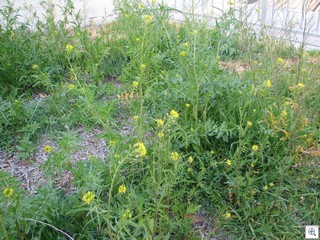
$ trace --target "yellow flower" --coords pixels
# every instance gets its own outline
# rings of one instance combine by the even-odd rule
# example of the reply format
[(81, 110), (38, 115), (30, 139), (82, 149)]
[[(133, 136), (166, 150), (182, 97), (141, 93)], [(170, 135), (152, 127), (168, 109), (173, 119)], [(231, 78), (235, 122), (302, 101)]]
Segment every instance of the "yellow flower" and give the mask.
[(51, 151), (51, 146), (48, 146), (48, 145), (44, 147), (44, 151), (47, 153), (50, 153)]
[(212, 149), (210, 152), (211, 155), (214, 155), (215, 153), (214, 149), (213, 151)]
[(176, 110), (171, 110), (170, 112), (170, 116), (175, 119), (179, 118), (179, 116), (178, 112), (174, 111)]
[(73, 50), (75, 48), (71, 45), (67, 44), (66, 47), (66, 51), (69, 55)]
[(234, 5), (235, 3), (231, 1), (229, 1), (228, 4), (230, 6)]
[(115, 141), (114, 140), (110, 140), (109, 143), (110, 147), (111, 147), (115, 145)]
[(133, 87), (137, 88), (139, 84), (139, 82), (135, 81), (132, 82)]
[(139, 8), (142, 9), (145, 7), (144, 4), (139, 4)]
[(157, 126), (163, 126), (164, 124), (164, 120), (160, 119), (155, 120), (157, 121)]
[(177, 152), (172, 152), (170, 157), (171, 159), (171, 160), (175, 161), (179, 159), (179, 153)]
[(266, 80), (265, 82), (267, 87), (269, 88), (273, 85), (272, 84), (270, 80)]
[(121, 193), (126, 193), (127, 190), (125, 185), (124, 184), (120, 186), (119, 185), (118, 192)]
[(187, 103), (184, 105), (188, 108), (191, 106), (189, 105), (191, 104)]
[(225, 214), (225, 218), (227, 218), (227, 219), (231, 218), (231, 213), (227, 212)]
[(145, 14), (144, 19), (146, 22), (151, 22), (152, 20), (152, 16), (150, 15), (146, 15)]
[(186, 49), (189, 45), (189, 43), (187, 42), (183, 44), (185, 48), (186, 46)]
[(302, 83), (298, 83), (298, 85), (297, 86), (301, 88), (304, 88), (305, 86), (306, 85)]
[(181, 51), (180, 54), (180, 56), (185, 57), (186, 56), (186, 52), (185, 51)]
[(134, 117), (133, 115), (133, 118), (136, 122), (139, 118), (139, 116), (135, 115)]
[(132, 217), (132, 215), (130, 211), (131, 210), (126, 210), (123, 215), (125, 219), (126, 218), (128, 219)]
[(253, 151), (257, 151), (259, 149), (258, 145), (253, 145), (252, 148)]
[(32, 66), (32, 70), (33, 68), (34, 70), (38, 69), (38, 65), (37, 64), (33, 64)]
[(68, 85), (69, 90), (71, 90), (75, 89), (75, 85), (71, 84)]
[(140, 67), (141, 70), (145, 70), (146, 69), (146, 65), (145, 64), (141, 64)]
[(232, 165), (232, 161), (229, 159), (227, 159), (226, 162), (227, 165), (230, 166)]
[(147, 153), (147, 150), (144, 144), (140, 142), (139, 141), (136, 145), (135, 143), (136, 148), (136, 152), (138, 152), (141, 157), (145, 157)]
[(267, 191), (268, 190), (268, 186), (267, 185), (263, 187), (263, 190)]
[(140, 42), (141, 40), (138, 36), (135, 40), (136, 42)]
[(194, 161), (193, 157), (191, 156), (189, 156), (188, 161), (190, 164)]
[(278, 58), (277, 61), (279, 63), (283, 63), (284, 60), (282, 58)]
[(90, 204), (93, 200), (95, 196), (91, 191), (89, 191), (83, 196), (82, 200), (88, 204)]
[(247, 121), (247, 127), (251, 127), (253, 125), (251, 121)]
[(270, 185), (268, 186), (273, 187), (274, 185), (274, 183), (272, 182), (268, 184)]
[(288, 111), (283, 110), (285, 111), (282, 111), (281, 115), (284, 117), (286, 117), (288, 113), (286, 112)]
[(160, 139), (161, 138), (164, 137), (164, 133), (161, 131), (162, 132), (158, 132), (157, 135)]
[(8, 197), (11, 197), (13, 195), (14, 189), (12, 188), (5, 188), (3, 192), (4, 195)]

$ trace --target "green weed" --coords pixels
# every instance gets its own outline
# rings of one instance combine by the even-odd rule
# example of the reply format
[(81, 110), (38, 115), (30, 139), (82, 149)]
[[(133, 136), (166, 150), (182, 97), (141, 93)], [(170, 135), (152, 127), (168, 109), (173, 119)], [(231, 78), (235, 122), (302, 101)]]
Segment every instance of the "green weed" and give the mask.
[[(53, 13), (55, 6), (47, 2), (42, 3), (47, 12), (42, 22), (35, 14), (31, 20), (34, 24), (16, 22), (19, 11), (9, 2), (0, 12), (3, 20), (0, 32), (0, 77), (3, 90), (0, 108), (1, 149), (14, 152), (22, 158), (30, 160), (39, 143), (40, 136), (47, 133), (56, 143), (56, 147), (47, 146), (45, 152), (47, 161), (40, 167), (49, 182), (30, 197), (10, 174), (0, 171), (0, 179), (5, 183), (1, 187), (0, 229), (2, 239), (202, 239), (194, 228), (196, 215), (201, 210), (215, 220), (206, 233), (207, 237), (219, 237), (223, 239), (302, 239), (305, 225), (318, 224), (320, 217), (318, 200), (319, 176), (319, 82), (318, 53), (302, 51), (254, 32), (235, 18), (233, 7), (214, 26), (185, 15), (185, 22), (173, 22), (170, 9), (154, 0), (148, 3), (122, 0), (117, 2), (118, 20), (105, 26), (82, 26), (81, 16), (74, 14), (71, 0), (64, 3), (62, 20), (56, 20)], [(108, 156), (106, 160), (93, 156), (75, 162), (71, 162), (71, 156), (78, 148), (79, 137), (75, 129), (80, 126), (89, 130), (96, 126), (103, 130), (99, 136), (107, 143)], [(55, 176), (64, 174), (67, 170), (71, 174), (74, 191), (58, 190), (53, 183)], [(230, 71), (229, 64), (236, 66), (238, 62), (245, 66), (241, 72)], [(130, 127), (129, 133), (122, 133), (123, 127)]]

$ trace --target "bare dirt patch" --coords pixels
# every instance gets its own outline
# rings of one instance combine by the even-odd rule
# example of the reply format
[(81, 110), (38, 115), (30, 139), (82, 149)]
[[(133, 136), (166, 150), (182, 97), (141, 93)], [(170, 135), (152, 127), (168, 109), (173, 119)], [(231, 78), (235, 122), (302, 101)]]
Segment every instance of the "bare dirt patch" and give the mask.
[[(44, 151), (45, 146), (50, 146), (53, 152), (58, 149), (57, 143), (45, 137), (44, 137), (40, 145), (35, 153), (29, 161), (21, 161), (15, 154), (6, 152), (0, 150), (0, 169), (8, 172), (22, 181), (21, 187), (26, 190), (31, 194), (37, 193), (37, 187), (43, 186), (48, 183), (49, 179), (46, 177), (44, 172), (41, 168), (42, 165), (47, 162), (49, 154)], [(79, 135), (79, 139), (78, 150), (71, 153), (70, 163), (73, 165), (76, 163), (90, 158), (91, 156), (106, 161), (109, 150), (107, 145), (104, 139), (97, 137), (103, 131), (99, 129), (93, 129), (93, 131), (89, 132), (82, 130)], [(56, 188), (62, 188), (66, 191), (72, 191), (76, 188), (72, 184), (73, 177), (70, 171), (64, 170), (63, 169), (62, 174), (53, 176), (50, 177)]]

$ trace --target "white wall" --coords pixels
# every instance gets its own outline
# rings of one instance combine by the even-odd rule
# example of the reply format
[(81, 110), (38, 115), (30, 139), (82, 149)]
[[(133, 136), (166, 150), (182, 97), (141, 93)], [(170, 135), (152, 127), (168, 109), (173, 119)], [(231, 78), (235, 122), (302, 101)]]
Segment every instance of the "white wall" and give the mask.
[[(249, 15), (248, 21), (260, 27), (261, 19), (264, 24), (277, 27), (282, 29), (287, 26), (286, 20), (289, 19), (291, 23), (296, 23), (292, 33), (297, 42), (300, 42), (302, 38), (301, 21), (301, 12), (290, 12), (285, 9), (276, 9), (266, 4), (261, 4), (264, 2), (268, 3), (269, 0), (258, 0), (255, 4), (247, 5), (251, 10), (247, 14)], [(110, 22), (116, 18), (114, 11), (113, 0), (73, 0), (76, 12), (80, 10), (81, 16), (85, 19), (84, 24), (88, 25), (91, 20), (98, 24), (104, 22)], [(158, 3), (164, 3), (174, 8), (187, 12), (191, 12), (193, 1), (194, 3), (194, 13), (196, 14), (214, 17), (218, 17), (221, 13), (217, 8), (224, 10), (230, 8), (227, 3), (231, 0), (157, 0)], [(312, 19), (308, 22), (308, 31), (310, 34), (308, 38), (309, 47), (314, 48), (320, 48), (320, 12), (311, 12), (306, 15), (307, 19), (312, 15)], [(37, 10), (38, 16), (41, 16), (42, 11), (40, 4), (40, 0), (13, 0), (17, 6), (33, 5)], [(177, 14), (173, 11), (172, 15), (173, 15), (175, 19), (181, 19), (183, 18), (181, 14)], [(63, 5), (64, 0), (50, 0), (59, 5)], [(244, 5), (240, 5), (238, 0), (233, 1), (237, 3), (233, 7), (238, 8), (244, 7)], [(29, 12), (25, 11), (20, 13), (26, 18)], [(5, 0), (0, 0), (0, 8), (5, 2)], [(57, 17), (61, 16), (58, 10), (56, 14)], [(150, 2), (153, 0), (143, 0), (143, 2)], [(257, 13), (255, 9), (261, 9)]]
[[(106, 21), (110, 21), (114, 19), (114, 13), (113, 0), (73, 0), (74, 5), (75, 9), (74, 11), (76, 12), (80, 11), (82, 17), (88, 21), (92, 20), (97, 21), (97, 23), (101, 22), (104, 18)], [(14, 5), (22, 9), (27, 8), (32, 8), (36, 10), (39, 17), (43, 16), (44, 12), (39, 0), (14, 0)], [(65, 2), (64, 0), (51, 0), (55, 5), (63, 6)], [(61, 13), (57, 7), (56, 9), (55, 15), (58, 19), (61, 15)], [(25, 17), (28, 17), (28, 11), (21, 10), (21, 14)], [(4, 0), (0, 0), (0, 6), (5, 5), (6, 1)]]

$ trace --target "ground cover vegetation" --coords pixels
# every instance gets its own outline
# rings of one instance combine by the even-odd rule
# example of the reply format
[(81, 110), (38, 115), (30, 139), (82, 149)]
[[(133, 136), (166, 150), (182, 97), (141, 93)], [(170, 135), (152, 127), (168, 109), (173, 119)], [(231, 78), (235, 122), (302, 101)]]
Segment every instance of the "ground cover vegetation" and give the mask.
[[(56, 146), (48, 145), (44, 148), (47, 160), (41, 167), (48, 180), (48, 184), (39, 187), (34, 195), (21, 188), (21, 180), (0, 169), (0, 239), (200, 239), (214, 237), (220, 239), (303, 239), (304, 225), (319, 224), (320, 215), (319, 196), (319, 100), (320, 68), (319, 53), (304, 51), (257, 33), (236, 19), (232, 2), (223, 19), (214, 23), (187, 15), (182, 23), (173, 21), (170, 16), (175, 11), (156, 1), (145, 2), (124, 0), (117, 3), (117, 21), (97, 27), (83, 27), (83, 20), (74, 10), (71, 1), (66, 1), (64, 6), (56, 6), (49, 2), (42, 2), (46, 16), (42, 20), (29, 8), (30, 18), (21, 22), (20, 11), (10, 1), (1, 9), (0, 48), (0, 114), (0, 150), (13, 153), (23, 161), (33, 162), (32, 157), (44, 135), (56, 142)], [(100, 128), (102, 133), (97, 136), (107, 142), (108, 156), (104, 159), (91, 155), (85, 160), (71, 163), (71, 154), (78, 149), (76, 128), (80, 126), (87, 129)], [(52, 176), (62, 174), (66, 169), (73, 174), (73, 191), (57, 188), (50, 182)], [(195, 218), (200, 211), (211, 217), (210, 226), (205, 233), (195, 229)], [(58, 20), (54, 17), (54, 9), (61, 9), (63, 17)], [(120, 134), (123, 126), (131, 127), (130, 134)]]

